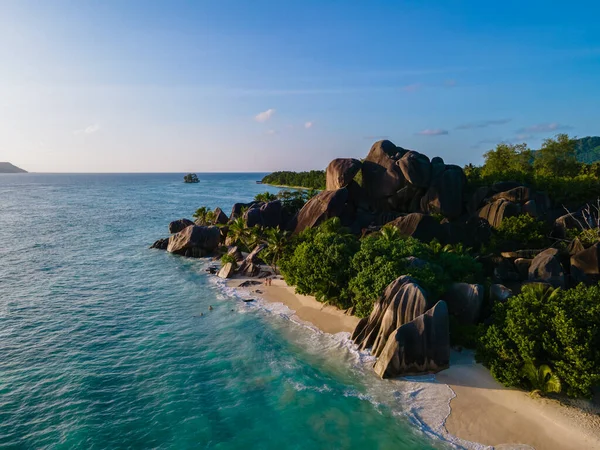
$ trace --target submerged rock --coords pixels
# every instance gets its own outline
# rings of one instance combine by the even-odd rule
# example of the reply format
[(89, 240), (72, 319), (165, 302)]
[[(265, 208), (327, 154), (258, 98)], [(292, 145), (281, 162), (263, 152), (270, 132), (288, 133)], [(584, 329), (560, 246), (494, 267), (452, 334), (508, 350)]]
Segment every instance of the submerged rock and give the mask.
[(375, 372), (382, 378), (389, 378), (404, 375), (417, 374), (441, 371), (449, 366), (450, 352), (448, 310), (445, 301), (438, 301), (435, 306), (413, 320), (399, 327), (391, 334), (374, 367)]
[(150, 247), (151, 248), (159, 249), (162, 250), (166, 250), (168, 246), (169, 240), (169, 238), (162, 238), (164, 239), (159, 239), (153, 243)]

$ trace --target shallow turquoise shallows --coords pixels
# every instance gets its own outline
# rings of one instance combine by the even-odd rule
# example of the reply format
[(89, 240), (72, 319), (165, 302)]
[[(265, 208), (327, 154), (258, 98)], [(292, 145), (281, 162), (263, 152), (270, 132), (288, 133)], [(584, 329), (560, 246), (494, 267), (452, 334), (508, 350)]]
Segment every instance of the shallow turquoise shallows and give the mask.
[(221, 206), (227, 213), (234, 202), (250, 200), (258, 191), (278, 191), (255, 183), (263, 174), (199, 174), (200, 184), (183, 184), (182, 174), (64, 175), (0, 175), (0, 448), (93, 449), (97, 448), (342, 449), (414, 449), (446, 447), (407, 413), (400, 394), (363, 367), (358, 361), (363, 357), (352, 350), (343, 335), (330, 336), (293, 322), (283, 309), (243, 303), (204, 272), (210, 261), (183, 258), (147, 248), (155, 239), (167, 236), (168, 221), (190, 216), (199, 205)]

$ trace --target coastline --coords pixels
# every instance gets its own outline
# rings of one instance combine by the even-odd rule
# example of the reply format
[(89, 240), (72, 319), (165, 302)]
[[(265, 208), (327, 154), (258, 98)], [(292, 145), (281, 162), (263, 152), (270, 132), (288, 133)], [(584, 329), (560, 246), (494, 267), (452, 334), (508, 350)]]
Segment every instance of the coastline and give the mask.
[[(557, 401), (543, 398), (533, 399), (525, 392), (504, 387), (494, 380), (486, 368), (469, 360), (464, 362), (458, 361), (452, 364), (450, 368), (435, 374), (433, 383), (445, 385), (455, 393), (449, 402), (450, 413), (442, 425), (447, 436), (465, 442), (487, 446), (511, 448), (561, 449), (600, 449), (600, 414), (587, 413), (580, 409), (563, 405)], [(245, 288), (239, 286), (242, 282), (257, 279), (237, 276), (226, 281), (228, 288), (245, 290), (269, 303), (281, 303), (289, 308), (300, 321), (309, 323), (321, 331), (329, 334), (351, 333), (360, 318), (348, 315), (334, 306), (322, 304), (313, 297), (298, 294), (281, 279), (273, 279), (271, 286), (257, 285)]]

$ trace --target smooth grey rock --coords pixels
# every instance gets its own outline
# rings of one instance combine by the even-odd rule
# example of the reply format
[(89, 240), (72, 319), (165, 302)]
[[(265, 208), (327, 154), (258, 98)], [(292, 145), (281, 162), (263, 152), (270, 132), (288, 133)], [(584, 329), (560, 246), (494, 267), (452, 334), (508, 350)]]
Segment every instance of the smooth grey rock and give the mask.
[(474, 324), (478, 322), (484, 298), (484, 290), (483, 286), (478, 284), (458, 283), (453, 283), (448, 291), (443, 295), (443, 299), (446, 301), (448, 308), (450, 314), (456, 317), (462, 324)]
[(533, 260), (529, 269), (528, 281), (543, 282), (548, 283), (556, 288), (565, 288), (566, 286), (564, 270), (558, 258), (558, 250), (553, 248), (549, 248), (536, 256)]

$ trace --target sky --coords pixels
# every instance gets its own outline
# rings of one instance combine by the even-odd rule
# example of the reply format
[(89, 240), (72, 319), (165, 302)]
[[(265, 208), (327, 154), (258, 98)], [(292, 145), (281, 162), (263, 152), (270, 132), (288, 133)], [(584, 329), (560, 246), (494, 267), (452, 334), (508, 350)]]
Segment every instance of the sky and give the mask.
[(250, 0), (177, 1), (1, 0), (0, 9), (0, 159), (35, 172), (235, 172), (323, 169), (333, 157), (365, 157), (374, 141), (384, 139), (454, 164), (483, 163), (482, 154), (500, 142), (526, 143), (537, 149), (543, 140), (564, 132), (574, 136), (600, 135), (600, 3), (593, 1), (404, 1)]

